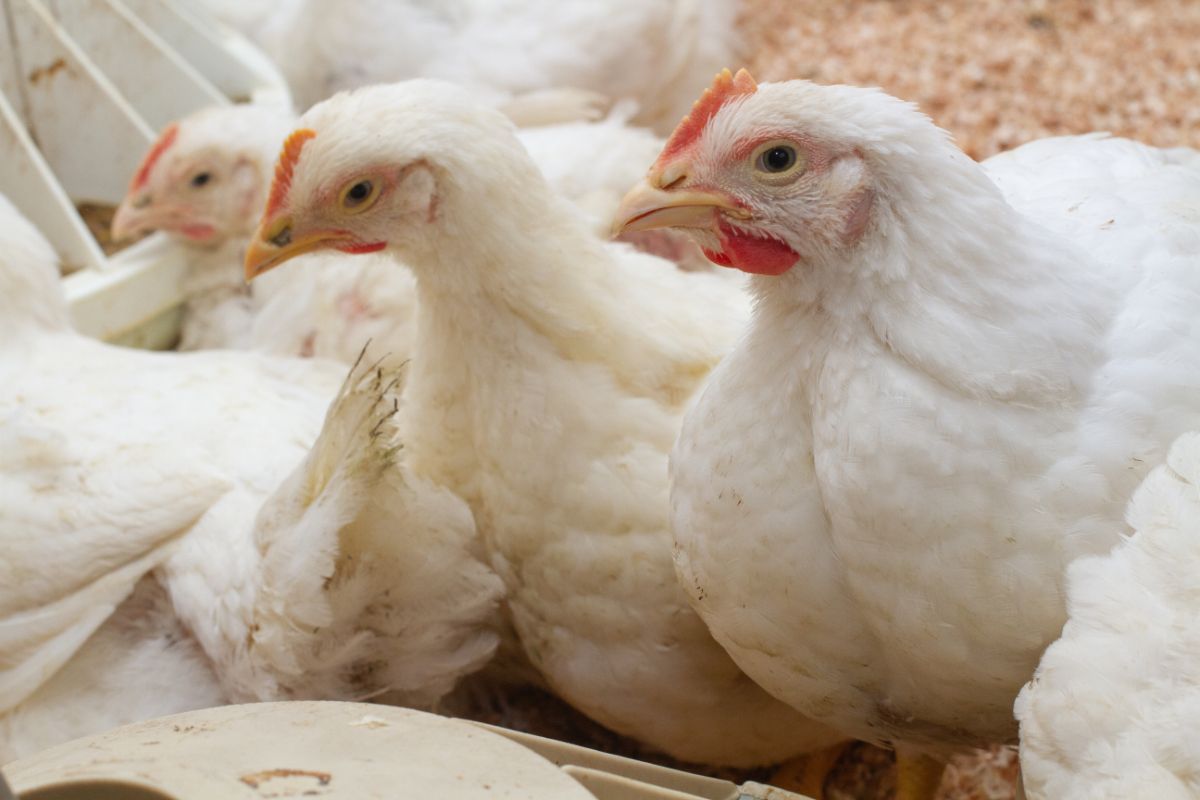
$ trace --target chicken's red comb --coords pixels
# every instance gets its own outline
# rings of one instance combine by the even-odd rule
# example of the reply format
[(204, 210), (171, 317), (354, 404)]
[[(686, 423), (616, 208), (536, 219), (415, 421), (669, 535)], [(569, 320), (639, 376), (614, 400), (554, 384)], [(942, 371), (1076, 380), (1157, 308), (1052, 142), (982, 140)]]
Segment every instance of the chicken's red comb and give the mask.
[(725, 104), (734, 98), (752, 94), (757, 91), (757, 83), (746, 69), (740, 69), (734, 76), (727, 67), (716, 75), (712, 85), (703, 92), (690, 111), (681, 121), (673, 132), (665, 145), (659, 160), (672, 157), (693, 144), (698, 138), (708, 123)]
[(178, 123), (172, 123), (165, 128), (142, 161), (134, 175), (130, 185), (130, 191), (142, 188), (147, 183), (153, 167), (163, 154), (174, 142), (178, 133)]
[(310, 129), (302, 128), (293, 131), (284, 141), (275, 169), (274, 177), (266, 207), (265, 216), (270, 217), (283, 207), (289, 191), (296, 163), (306, 142), (316, 136), (316, 132)]

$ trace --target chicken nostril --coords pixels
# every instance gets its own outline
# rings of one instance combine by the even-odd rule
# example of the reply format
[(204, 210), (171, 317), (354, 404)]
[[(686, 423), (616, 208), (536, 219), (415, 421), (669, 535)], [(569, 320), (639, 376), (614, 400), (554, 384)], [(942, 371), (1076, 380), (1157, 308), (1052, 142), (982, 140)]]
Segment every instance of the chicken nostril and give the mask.
[(292, 240), (292, 230), (290, 226), (286, 226), (268, 240), (271, 244), (277, 247), (284, 247), (290, 244)]
[(131, 204), (133, 208), (138, 209), (144, 208), (150, 205), (152, 198), (150, 194), (145, 194), (135, 199)]
[(688, 178), (688, 164), (680, 162), (676, 162), (667, 165), (658, 172), (653, 183), (655, 183), (660, 190), (668, 190), (676, 188)]

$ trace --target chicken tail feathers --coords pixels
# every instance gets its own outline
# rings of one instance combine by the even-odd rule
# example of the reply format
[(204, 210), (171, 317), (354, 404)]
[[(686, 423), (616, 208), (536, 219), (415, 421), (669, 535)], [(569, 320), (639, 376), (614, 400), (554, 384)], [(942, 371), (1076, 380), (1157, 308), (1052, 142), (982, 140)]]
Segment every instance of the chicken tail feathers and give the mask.
[(486, 664), (496, 647), (495, 620), (503, 588), (497, 576), (474, 556), (476, 530), (469, 508), (452, 493), (412, 477), (401, 462), (403, 448), (394, 426), (404, 368), (369, 358), (365, 347), (328, 411), (323, 429), (306, 458), (265, 504), (257, 522), (262, 574), (255, 606), (250, 648), (252, 660), (272, 674), (282, 696), (301, 698), (364, 699), (391, 692), (408, 705), (430, 705), (453, 687), (459, 677)]

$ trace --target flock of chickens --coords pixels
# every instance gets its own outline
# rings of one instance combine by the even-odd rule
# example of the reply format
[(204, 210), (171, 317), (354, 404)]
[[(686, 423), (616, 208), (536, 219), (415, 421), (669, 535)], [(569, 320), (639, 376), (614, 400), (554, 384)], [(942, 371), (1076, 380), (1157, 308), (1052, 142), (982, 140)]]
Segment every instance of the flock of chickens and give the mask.
[[(794, 81), (758, 84), (747, 72), (711, 74), (737, 58), (733, 1), (651, 0), (634, 4), (294, 0), (280, 8), (208, 0), (276, 58), (307, 112), (295, 119), (249, 105), (203, 110), (168, 127), (147, 154), (113, 223), (116, 236), (161, 229), (187, 245), (192, 262), (182, 352), (154, 353), (105, 346), (70, 329), (53, 249), (5, 200), (0, 221), (0, 763), (83, 734), (154, 716), (231, 702), (298, 698), (369, 699), (434, 709), (497, 684), (540, 684), (601, 724), (684, 761), (741, 767), (775, 764), (857, 738), (897, 749), (900, 798), (930, 798), (950, 754), (1020, 738), (1024, 790), (1033, 798), (1200, 797), (1200, 481), (1200, 291), (1200, 151), (1158, 149), (1098, 134), (1042, 140), (976, 164), (915, 107), (875, 90)], [(295, 47), (320, 28), (323, 49)]]

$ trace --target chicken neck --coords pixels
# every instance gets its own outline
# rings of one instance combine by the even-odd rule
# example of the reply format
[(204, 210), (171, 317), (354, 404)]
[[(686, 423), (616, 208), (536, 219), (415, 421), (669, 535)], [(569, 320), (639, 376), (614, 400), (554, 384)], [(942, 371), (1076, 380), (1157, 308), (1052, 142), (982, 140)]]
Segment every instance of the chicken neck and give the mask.
[(781, 278), (757, 277), (753, 286), (761, 302), (754, 326), (793, 327), (797, 346), (820, 352), (840, 342), (858, 342), (882, 349), (955, 392), (971, 397), (1032, 407), (1078, 405), (1104, 355), (1104, 339), (1118, 307), (1120, 288), (1078, 248), (1010, 207), (979, 166), (965, 157), (948, 159), (937, 169), (913, 165), (890, 172), (906, 176), (877, 194), (874, 223), (849, 255), (802, 262)]

